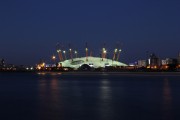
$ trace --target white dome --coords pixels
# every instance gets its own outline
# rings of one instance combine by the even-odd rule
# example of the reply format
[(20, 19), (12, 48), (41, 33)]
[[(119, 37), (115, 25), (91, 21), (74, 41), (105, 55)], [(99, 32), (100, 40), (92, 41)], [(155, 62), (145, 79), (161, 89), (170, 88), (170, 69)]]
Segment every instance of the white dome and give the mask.
[(76, 69), (80, 67), (81, 65), (86, 64), (92, 67), (96, 68), (110, 66), (127, 66), (126, 64), (116, 61), (111, 60), (113, 59), (109, 59), (103, 58), (103, 61), (102, 58), (98, 57), (88, 57), (88, 60), (86, 60), (86, 57), (83, 57), (79, 58), (74, 58), (72, 62), (72, 59), (66, 60), (62, 62), (58, 62), (61, 63), (63, 67), (69, 67), (74, 68)]

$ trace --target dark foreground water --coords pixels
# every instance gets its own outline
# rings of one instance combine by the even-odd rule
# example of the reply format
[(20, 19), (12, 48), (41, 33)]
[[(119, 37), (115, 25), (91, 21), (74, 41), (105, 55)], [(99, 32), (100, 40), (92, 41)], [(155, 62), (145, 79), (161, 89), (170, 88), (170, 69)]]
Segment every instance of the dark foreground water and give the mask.
[(115, 74), (103, 73), (99, 74), (95, 73), (94, 74), (82, 73), (71, 74), (51, 73), (0, 73), (0, 120), (180, 120), (180, 74), (147, 74)]

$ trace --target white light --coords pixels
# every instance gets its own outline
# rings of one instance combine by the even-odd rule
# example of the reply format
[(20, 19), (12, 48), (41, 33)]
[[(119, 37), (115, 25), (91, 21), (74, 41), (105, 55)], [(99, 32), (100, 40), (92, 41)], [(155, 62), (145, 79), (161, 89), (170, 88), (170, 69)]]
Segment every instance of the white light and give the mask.
[(61, 50), (57, 50), (58, 53), (62, 51)]
[(93, 67), (95, 65), (90, 65), (88, 66)]
[(53, 54), (52, 59), (56, 59), (56, 58)]
[(149, 58), (148, 60), (149, 66), (151, 62), (151, 61)]
[(117, 50), (116, 48), (114, 52), (117, 52)]

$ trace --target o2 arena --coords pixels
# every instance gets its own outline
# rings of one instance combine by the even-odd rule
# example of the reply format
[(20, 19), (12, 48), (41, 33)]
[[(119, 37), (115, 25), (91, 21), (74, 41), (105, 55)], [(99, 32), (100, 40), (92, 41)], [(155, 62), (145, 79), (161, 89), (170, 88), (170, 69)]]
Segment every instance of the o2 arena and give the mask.
[[(95, 57), (91, 55), (91, 51), (89, 55), (88, 49), (86, 46), (85, 50), (86, 56), (84, 57), (77, 57), (77, 51), (75, 50), (73, 51), (70, 47), (68, 51), (63, 50), (59, 49), (57, 49), (57, 51), (59, 58), (60, 61), (57, 63), (62, 67), (69, 67), (75, 69), (77, 69), (85, 65), (86, 66), (88, 66), (92, 68), (103, 68), (111, 66), (118, 66), (122, 67), (127, 66), (127, 65), (123, 63), (118, 61), (121, 51), (121, 49), (118, 50), (117, 48), (115, 49), (114, 50), (112, 55), (113, 55), (112, 59), (107, 58), (107, 50), (104, 48), (102, 48), (100, 55), (100, 57)], [(68, 58), (70, 59), (67, 59), (66, 53), (68, 53)]]
[(127, 66), (126, 64), (116, 61), (114, 61), (110, 59), (103, 58), (103, 59), (99, 57), (88, 57), (88, 60), (86, 57), (83, 57), (79, 58), (74, 58), (72, 62), (71, 58), (70, 60), (66, 60), (62, 62), (58, 63), (60, 64), (64, 67), (68, 67), (72, 68), (77, 69), (83, 65), (85, 64), (89, 66), (94, 68), (98, 68), (103, 67), (103, 68), (109, 66)]

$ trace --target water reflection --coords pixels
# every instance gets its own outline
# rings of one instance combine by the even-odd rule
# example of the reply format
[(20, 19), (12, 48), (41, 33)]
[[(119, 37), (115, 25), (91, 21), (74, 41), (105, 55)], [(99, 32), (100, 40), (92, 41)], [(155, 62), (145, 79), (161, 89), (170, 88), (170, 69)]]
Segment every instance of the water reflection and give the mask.
[[(71, 88), (71, 92), (69, 92), (69, 94), (70, 96), (68, 101), (71, 101), (70, 106), (71, 104), (71, 112), (75, 114), (72, 115), (72, 118), (82, 118), (80, 117), (84, 114), (81, 112), (85, 111), (83, 104), (83, 97), (82, 90), (79, 84), (79, 81), (74, 79), (74, 80), (70, 82), (72, 82), (71, 85), (70, 90)], [(68, 102), (67, 104), (69, 104)]]
[(38, 75), (43, 75), (41, 76), (49, 75), (54, 76), (63, 74), (60, 72), (37, 72)]
[(39, 107), (38, 112), (39, 110), (38, 116), (39, 114), (39, 119), (46, 120), (51, 120), (51, 119), (55, 120), (64, 119), (64, 118), (69, 119), (78, 117), (80, 118), (83, 114), (84, 109), (83, 102), (83, 97), (82, 90), (79, 84), (79, 81), (74, 79), (65, 80), (61, 80), (59, 76), (58, 75), (54, 76), (50, 76), (46, 75), (46, 76), (41, 78), (41, 80), (39, 80)]
[(52, 96), (49, 96), (53, 99), (51, 99), (53, 103), (54, 101), (54, 104), (57, 104), (59, 101), (59, 92), (58, 79), (57, 78), (53, 78), (51, 81), (50, 86), (50, 93), (51, 91), (50, 95)]
[(110, 84), (110, 81), (107, 79), (103, 79), (101, 82), (100, 86), (100, 90), (99, 103), (99, 115), (100, 119), (104, 120), (107, 119), (112, 118), (113, 113), (112, 98), (112, 92)]
[(172, 99), (170, 85), (169, 84), (169, 80), (168, 79), (164, 79), (163, 92), (163, 120), (168, 120), (172, 119)]
[[(52, 77), (52, 79), (43, 79), (39, 80), (39, 111), (38, 109), (39, 119), (47, 120), (45, 119), (53, 119), (51, 118), (55, 119), (58, 118), (59, 114), (57, 114), (61, 111), (62, 106), (60, 104), (61, 102), (59, 98), (59, 93), (60, 95), (58, 80), (56, 77)], [(60, 105), (61, 107), (59, 107)]]

